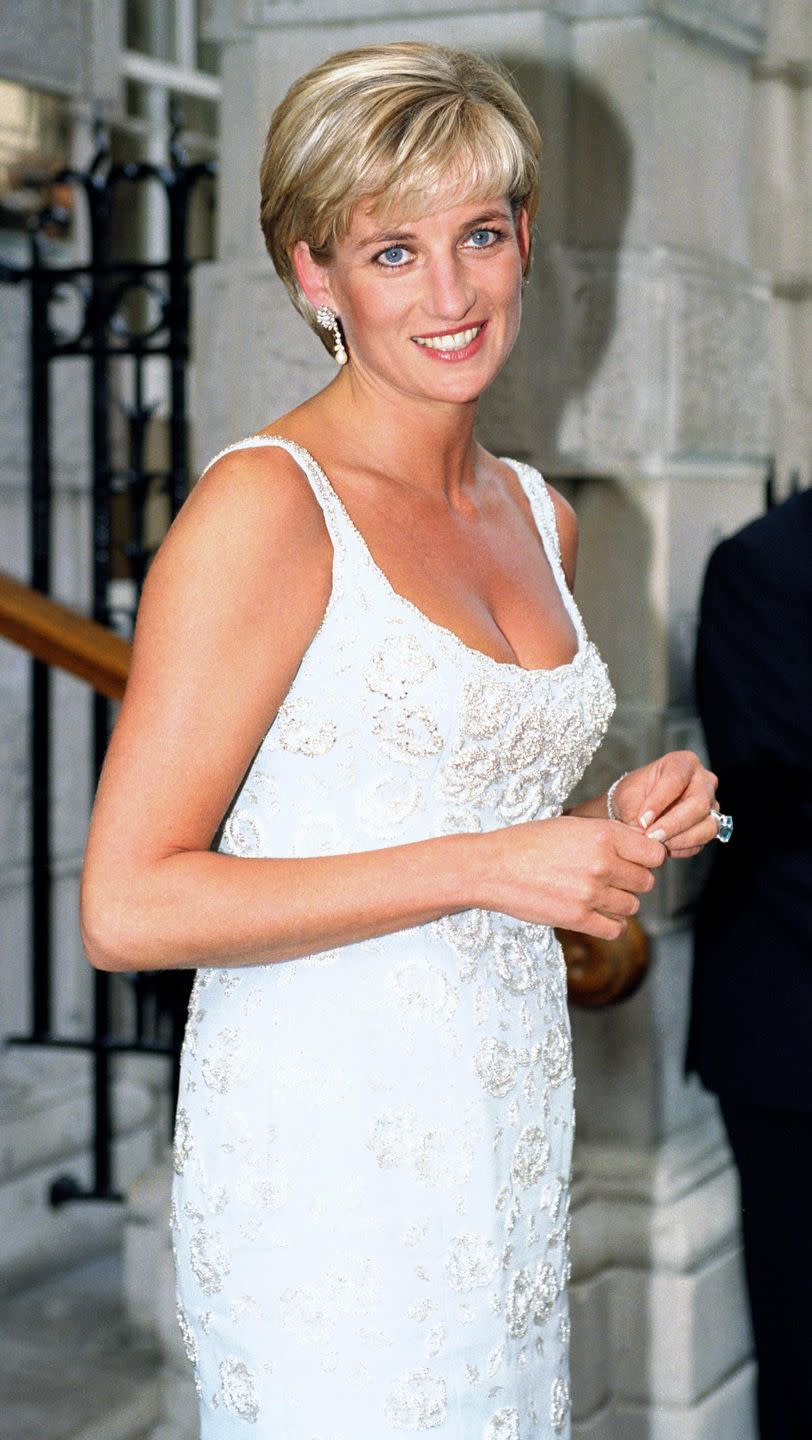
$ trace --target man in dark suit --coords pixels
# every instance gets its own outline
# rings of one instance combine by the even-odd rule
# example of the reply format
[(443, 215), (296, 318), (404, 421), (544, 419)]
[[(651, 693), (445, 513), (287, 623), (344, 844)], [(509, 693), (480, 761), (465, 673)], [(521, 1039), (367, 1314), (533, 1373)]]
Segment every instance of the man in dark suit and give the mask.
[(791, 498), (719, 545), (710, 560), (703, 588), (696, 660), (697, 704), (707, 738), (710, 766), (718, 774), (720, 802), (736, 821), (731, 845), (715, 847), (714, 864), (697, 913), (691, 1022), (686, 1063), (718, 1097), (740, 1180), (745, 1261), (758, 1367), (758, 1403), (761, 1440), (812, 1440), (812, 489)]

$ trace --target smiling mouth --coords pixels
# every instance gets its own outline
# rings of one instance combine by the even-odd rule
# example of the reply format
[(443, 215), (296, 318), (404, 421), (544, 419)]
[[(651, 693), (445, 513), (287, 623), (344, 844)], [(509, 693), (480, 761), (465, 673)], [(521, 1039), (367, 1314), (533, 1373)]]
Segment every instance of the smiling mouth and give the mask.
[(432, 336), (416, 336), (412, 337), (415, 343), (424, 348), (445, 352), (460, 351), (472, 343), (484, 328), (484, 323), (455, 332)]

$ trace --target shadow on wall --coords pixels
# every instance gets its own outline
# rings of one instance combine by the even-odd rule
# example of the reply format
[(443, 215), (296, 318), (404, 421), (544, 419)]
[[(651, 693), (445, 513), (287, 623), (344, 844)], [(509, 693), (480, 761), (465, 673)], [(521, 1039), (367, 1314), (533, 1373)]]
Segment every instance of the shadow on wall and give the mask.
[(624, 126), (605, 95), (569, 66), (525, 61), (506, 53), (501, 56), (534, 114), (542, 135), (542, 180), (540, 205), (534, 228), (534, 256), (522, 330), (510, 360), (482, 402), (480, 424), (483, 435), (507, 438), (552, 476), (577, 473), (578, 421), (565, 422), (584, 402), (611, 340), (615, 323), (617, 281), (616, 263), (630, 206), (632, 187), (631, 143)]
[[(620, 253), (631, 204), (633, 169), (630, 137), (612, 104), (596, 86), (569, 66), (525, 60), (507, 53), (501, 56), (534, 114), (542, 134), (542, 194), (534, 232), (534, 255), (521, 332), (508, 364), (481, 402), (478, 433), (488, 448), (532, 461), (560, 488), (577, 510), (581, 531), (578, 595), (587, 628), (608, 664), (621, 704), (649, 700), (655, 683), (654, 668), (663, 637), (650, 600), (651, 533), (648, 518), (624, 478), (621, 456), (635, 453), (640, 438), (628, 432), (639, 407), (633, 389), (637, 372), (631, 358), (611, 356), (611, 375), (607, 380), (606, 360), (616, 334)], [(589, 784), (623, 770), (620, 738), (610, 735)]]

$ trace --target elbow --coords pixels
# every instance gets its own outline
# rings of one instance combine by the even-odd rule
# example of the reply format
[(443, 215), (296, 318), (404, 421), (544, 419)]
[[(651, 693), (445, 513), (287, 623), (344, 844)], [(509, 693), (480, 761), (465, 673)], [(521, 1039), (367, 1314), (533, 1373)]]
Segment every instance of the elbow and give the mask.
[(110, 892), (110, 887), (98, 883), (85, 872), (82, 878), (79, 917), (81, 936), (86, 956), (94, 969), (111, 973), (132, 971), (139, 968), (137, 959), (127, 941), (127, 927), (120, 896)]

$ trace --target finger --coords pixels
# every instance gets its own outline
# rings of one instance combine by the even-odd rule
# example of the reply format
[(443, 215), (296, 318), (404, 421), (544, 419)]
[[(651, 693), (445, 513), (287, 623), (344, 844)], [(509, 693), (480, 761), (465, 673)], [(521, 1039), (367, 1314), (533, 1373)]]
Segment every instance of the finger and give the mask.
[(690, 751), (672, 753), (668, 758), (668, 763), (663, 765), (650, 789), (642, 801), (639, 823), (644, 830), (684, 793), (696, 772), (697, 762), (696, 758)]
[(640, 907), (640, 901), (638, 895), (616, 887), (609, 887), (600, 901), (600, 909), (603, 914), (619, 918), (627, 918), (637, 913)]
[(621, 859), (632, 862), (647, 869), (655, 869), (662, 865), (667, 857), (667, 852), (663, 843), (636, 829), (619, 823), (614, 824), (612, 836), (617, 854)]
[(695, 853), (718, 836), (718, 823), (713, 816), (708, 816), (703, 821), (675, 834), (674, 838), (666, 843), (670, 854), (683, 856), (689, 850)]
[(587, 921), (579, 927), (583, 933), (589, 934), (601, 939), (613, 941), (617, 939), (627, 930), (628, 920), (612, 916), (608, 916), (596, 911), (591, 913)]
[(702, 844), (715, 837), (718, 827), (709, 810), (707, 799), (703, 795), (684, 799), (660, 817), (648, 833), (650, 838), (660, 840), (670, 848), (671, 842), (682, 843), (682, 837), (693, 831), (703, 831), (690, 843)]
[(618, 889), (637, 894), (647, 893), (653, 888), (655, 881), (652, 871), (644, 866), (627, 861), (618, 859), (612, 869), (611, 882)]

